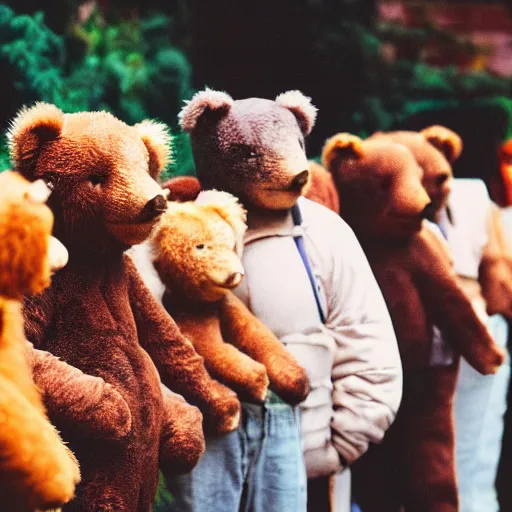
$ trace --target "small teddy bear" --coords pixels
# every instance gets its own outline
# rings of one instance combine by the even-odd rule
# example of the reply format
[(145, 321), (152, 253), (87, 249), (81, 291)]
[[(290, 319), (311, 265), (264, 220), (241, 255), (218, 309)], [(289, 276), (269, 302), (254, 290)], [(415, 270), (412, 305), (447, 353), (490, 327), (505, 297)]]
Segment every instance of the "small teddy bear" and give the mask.
[(459, 510), (454, 465), (454, 431), (452, 415), (452, 402), (457, 378), (458, 356), (447, 367), (431, 366), (433, 325), (437, 326), (455, 351), (463, 355), (481, 373), (495, 373), (503, 361), (503, 353), (495, 344), (458, 284), (446, 249), (439, 238), (423, 224), (430, 208), (430, 199), (422, 185), (423, 171), (407, 146), (388, 140), (362, 140), (355, 136), (341, 133), (328, 140), (323, 151), (323, 164), (333, 175), (339, 193), (342, 217), (351, 225), (359, 239), (378, 281), (390, 312), (398, 341), (404, 370), (403, 401), (395, 422), (388, 431), (382, 444), (372, 448), (353, 468), (355, 497), (365, 512), (427, 511), (431, 512)]
[(182, 331), (192, 342), (197, 352), (205, 358), (206, 367), (213, 376), (237, 392), (240, 398), (250, 401), (260, 402), (265, 399), (269, 382), (273, 390), (285, 401), (294, 405), (304, 400), (309, 392), (308, 380), (305, 372), (270, 330), (250, 312), (247, 308), (231, 291), (242, 281), (244, 270), (240, 260), (246, 228), (246, 212), (235, 197), (226, 192), (204, 191), (199, 194), (195, 202), (170, 202), (151, 240), (155, 267), (166, 288), (162, 302)]
[[(238, 426), (241, 407), (236, 394), (209, 376), (200, 357), (164, 309), (154, 300), (125, 251), (132, 245), (144, 242), (168, 205), (163, 192), (155, 180), (168, 161), (171, 144), (165, 126), (149, 121), (130, 127), (107, 112), (65, 114), (53, 105), (39, 103), (22, 110), (13, 122), (9, 134), (11, 157), (16, 169), (30, 181), (41, 179), (53, 190), (48, 203), (55, 216), (55, 233), (69, 251), (69, 264), (55, 275), (51, 286), (39, 294), (26, 299), (24, 310), (29, 341), (90, 375), (101, 377), (122, 395), (128, 406), (131, 420), (129, 431), (120, 443), (107, 443), (58, 424), (64, 439), (69, 442), (80, 463), (83, 477), (75, 498), (63, 510), (102, 510), (106, 512), (132, 512), (150, 509), (157, 488), (159, 467), (172, 459), (176, 447), (169, 446), (177, 427), (191, 427), (190, 417), (173, 415), (162, 393), (160, 378), (169, 387), (197, 405), (216, 433), (230, 432)], [(180, 438), (188, 443), (181, 447), (185, 466), (200, 456), (204, 447), (200, 415), (186, 404), (180, 404), (195, 418), (194, 431)]]

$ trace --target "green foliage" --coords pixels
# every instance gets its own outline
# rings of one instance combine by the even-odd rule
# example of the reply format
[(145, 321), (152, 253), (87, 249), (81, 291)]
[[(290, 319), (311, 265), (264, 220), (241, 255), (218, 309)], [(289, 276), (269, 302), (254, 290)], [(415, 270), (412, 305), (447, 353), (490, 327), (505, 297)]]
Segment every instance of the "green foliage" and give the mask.
[[(361, 31), (353, 43), (362, 48), (368, 47), (370, 40), (374, 45), (376, 37), (379, 55), (365, 81), (369, 83), (378, 84), (371, 93), (366, 93), (354, 104), (354, 108), (347, 123), (350, 130), (362, 136), (366, 136), (377, 130), (387, 130), (400, 125), (409, 117), (417, 113), (431, 109), (442, 109), (475, 102), (490, 101), (507, 108), (512, 90), (512, 81), (508, 78), (494, 76), (484, 71), (472, 72), (462, 72), (453, 66), (439, 68), (424, 63), (421, 59), (422, 51), (435, 39), (444, 45), (453, 47), (470, 55), (476, 54), (476, 46), (451, 34), (434, 27), (418, 28), (411, 29), (387, 24), (383, 26), (376, 33)], [(406, 48), (407, 52), (401, 58), (388, 60), (383, 57), (383, 43), (391, 43), (399, 48)], [(379, 69), (379, 79), (375, 78), (375, 69)]]
[(167, 507), (173, 500), (172, 496), (165, 486), (165, 480), (161, 472), (159, 478), (158, 486), (153, 509), (156, 512), (162, 511), (167, 509)]
[[(0, 63), (7, 76), (0, 92), (3, 98), (10, 98), (0, 108), (0, 122), (3, 129), (7, 128), (7, 122), (22, 105), (40, 100), (53, 103), (66, 112), (107, 110), (129, 124), (133, 124), (145, 118), (158, 118), (176, 130), (178, 113), (184, 99), (190, 98), (194, 92), (191, 86), (191, 67), (185, 55), (171, 41), (171, 19), (162, 15), (154, 15), (146, 19), (125, 20), (112, 18), (106, 23), (101, 13), (95, 12), (84, 25), (70, 25), (71, 36), (67, 39), (52, 32), (44, 23), (44, 16), (41, 11), (32, 16), (18, 15), (6, 5), (0, 5)], [(173, 174), (194, 172), (188, 141), (181, 136), (177, 138), (176, 161), (171, 170)]]
[(2, 144), (0, 144), (0, 172), (4, 171), (10, 168), (10, 161), (8, 149), (5, 141), (2, 141)]
[(172, 151), (172, 162), (168, 169), (162, 173), (161, 180), (164, 181), (172, 177), (183, 175), (192, 176), (195, 174), (195, 165), (193, 157), (189, 134), (180, 131), (173, 136)]
[[(3, 70), (7, 70), (8, 79), (12, 80), (10, 84), (17, 93), (16, 98), (24, 102), (38, 100), (53, 102), (57, 100), (62, 78), (61, 69), (64, 59), (64, 47), (62, 38), (53, 33), (44, 23), (44, 14), (40, 12), (33, 16), (23, 15), (17, 16), (7, 5), (0, 5), (0, 61)], [(5, 90), (5, 83), (2, 88), (3, 93)], [(3, 80), (7, 79), (4, 75)]]

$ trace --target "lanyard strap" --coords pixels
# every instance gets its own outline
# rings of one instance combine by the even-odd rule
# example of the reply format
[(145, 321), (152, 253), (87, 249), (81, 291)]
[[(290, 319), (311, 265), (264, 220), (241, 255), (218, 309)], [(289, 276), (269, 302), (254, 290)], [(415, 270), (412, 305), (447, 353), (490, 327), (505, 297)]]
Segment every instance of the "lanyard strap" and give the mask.
[[(322, 323), (325, 324), (325, 315), (322, 308), (316, 281), (309, 263), (303, 240), (302, 233), (293, 237), (300, 256), (308, 276), (313, 292), (318, 312)], [(293, 221), (295, 226), (299, 226), (302, 225), (302, 216), (298, 204), (295, 204), (291, 210)]]

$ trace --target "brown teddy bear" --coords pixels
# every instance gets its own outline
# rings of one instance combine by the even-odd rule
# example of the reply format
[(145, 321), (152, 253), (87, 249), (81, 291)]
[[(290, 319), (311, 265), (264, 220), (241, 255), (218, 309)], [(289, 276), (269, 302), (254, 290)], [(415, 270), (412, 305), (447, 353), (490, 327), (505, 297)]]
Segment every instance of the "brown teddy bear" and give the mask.
[(46, 352), (34, 349), (24, 338), (21, 299), (24, 293), (37, 293), (49, 285), (50, 270), (56, 270), (67, 263), (67, 250), (50, 235), (53, 223), (51, 211), (44, 203), (50, 192), (42, 181), (32, 185), (16, 173), (8, 171), (0, 174), (0, 352), (0, 385), (1, 389), (0, 412), (4, 422), (0, 432), (0, 501), (4, 512), (43, 509), (62, 505), (72, 498), (76, 484), (79, 480), (79, 470), (74, 456), (61, 442), (54, 428), (48, 423), (43, 405), (48, 409), (51, 418), (70, 425), (77, 430), (102, 439), (121, 439), (130, 429), (130, 417), (127, 405), (119, 393), (99, 378), (86, 375)]
[(241, 399), (259, 402), (265, 399), (269, 382), (278, 395), (290, 404), (298, 404), (306, 398), (309, 390), (308, 380), (305, 372), (269, 329), (250, 312), (244, 304), (230, 291), (242, 281), (244, 270), (240, 259), (246, 227), (246, 213), (235, 197), (225, 192), (206, 191), (199, 194), (195, 202), (170, 203), (160, 222), (152, 239), (155, 269), (166, 286), (163, 303), (182, 331), (192, 342), (197, 351), (205, 358), (206, 367), (213, 376), (237, 392)]
[[(65, 114), (54, 106), (40, 103), (31, 108), (22, 110), (13, 122), (9, 135), (11, 157), (18, 171), (30, 180), (43, 179), (53, 191), (49, 203), (55, 215), (55, 234), (66, 246), (70, 255), (69, 264), (55, 276), (50, 288), (25, 302), (25, 315), (30, 341), (89, 374), (102, 377), (123, 395), (131, 412), (131, 428), (122, 445), (107, 443), (80, 436), (72, 429), (61, 427), (63, 435), (77, 456), (83, 473), (83, 483), (78, 487), (77, 496), (64, 510), (97, 510), (121, 512), (148, 510), (154, 497), (158, 479), (159, 454), (169, 454), (169, 447), (161, 445), (170, 439), (173, 429), (168, 420), (155, 362), (165, 384), (199, 406), (206, 419), (219, 432), (228, 432), (237, 427), (241, 405), (234, 393), (209, 377), (202, 360), (165, 311), (153, 298), (124, 251), (132, 245), (144, 241), (168, 205), (162, 191), (154, 179), (167, 162), (169, 151), (169, 137), (164, 126), (148, 121), (130, 127), (105, 112)], [(193, 459), (201, 454), (203, 447), (201, 436), (194, 434), (189, 438), (199, 440), (191, 449)], [(201, 429), (200, 418), (190, 406), (187, 414), (196, 414), (195, 429)]]
[[(445, 208), (453, 186), (453, 176), (451, 164), (459, 157), (462, 151), (462, 141), (458, 134), (443, 126), (434, 125), (417, 132), (412, 131), (378, 132), (370, 138), (375, 139), (387, 138), (407, 146), (412, 152), (424, 172), (423, 184), (432, 201), (432, 206), (429, 213), (432, 221), (438, 221), (441, 210)], [(498, 313), (512, 319), (512, 253), (507, 244), (501, 222), (499, 209), (495, 207), (488, 215), (486, 230), (487, 242), (484, 247), (478, 272), (478, 279), (486, 305), (487, 311), (490, 315)], [(451, 210), (447, 208), (448, 216)]]
[(380, 446), (374, 446), (354, 467), (354, 491), (356, 499), (364, 511), (425, 511), (438, 512), (459, 510), (454, 465), (454, 432), (452, 416), (452, 401), (457, 378), (458, 358), (449, 366), (431, 366), (433, 325), (437, 326), (445, 339), (481, 373), (495, 373), (503, 361), (503, 355), (473, 311), (470, 303), (458, 285), (448, 254), (441, 240), (425, 226), (423, 220), (430, 208), (430, 199), (422, 185), (423, 172), (411, 151), (403, 145), (389, 140), (362, 140), (350, 134), (338, 134), (327, 141), (323, 151), (323, 164), (332, 173), (339, 192), (342, 216), (353, 228), (363, 247), (388, 305), (398, 339), (404, 370), (404, 387), (402, 404), (396, 419)]
[(305, 197), (322, 205), (339, 214), (340, 208), (339, 199), (336, 188), (331, 174), (321, 165), (314, 161), (309, 161), (309, 168), (310, 177), (308, 185), (305, 187), (304, 194)]

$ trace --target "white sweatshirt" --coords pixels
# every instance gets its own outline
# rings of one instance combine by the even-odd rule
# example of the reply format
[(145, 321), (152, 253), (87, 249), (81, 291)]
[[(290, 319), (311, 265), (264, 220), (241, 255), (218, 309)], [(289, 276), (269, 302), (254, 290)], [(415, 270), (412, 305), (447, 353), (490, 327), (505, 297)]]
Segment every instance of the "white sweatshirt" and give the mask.
[[(263, 218), (249, 217), (249, 228), (246, 234), (243, 261), (246, 277), (236, 292), (256, 316), (262, 320), (299, 360), (308, 373), (312, 387), (310, 395), (301, 406), (303, 445), (309, 478), (335, 473), (342, 468), (338, 454), (350, 464), (366, 452), (370, 443), (379, 442), (395, 417), (402, 395), (402, 376), (401, 363), (393, 327), (383, 298), (366, 258), (353, 232), (340, 217), (324, 207), (300, 197), (299, 204), (303, 219), (303, 226), (294, 226), (290, 213), (277, 214)], [(321, 323), (310, 282), (292, 236), (302, 232), (309, 261), (318, 283), (326, 317), (325, 326)]]

